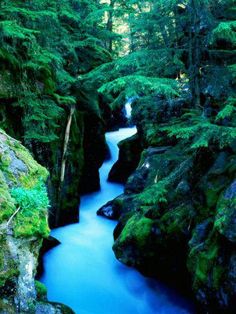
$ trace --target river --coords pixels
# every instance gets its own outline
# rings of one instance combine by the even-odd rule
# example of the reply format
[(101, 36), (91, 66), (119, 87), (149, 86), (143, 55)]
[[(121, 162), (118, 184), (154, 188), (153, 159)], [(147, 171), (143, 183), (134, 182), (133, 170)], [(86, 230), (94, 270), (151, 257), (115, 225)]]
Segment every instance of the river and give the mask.
[(61, 244), (47, 252), (44, 257), (44, 265), (45, 271), (40, 280), (45, 284), (48, 290), (48, 300), (63, 303), (72, 308), (76, 314), (182, 314), (193, 313), (189, 302), (167, 287), (152, 279), (145, 278), (135, 270), (120, 263), (115, 259), (112, 249), (113, 237), (113, 232), (116, 222), (97, 216), (96, 212), (104, 203), (123, 193), (123, 185), (109, 182), (107, 180), (108, 173), (118, 156), (118, 150), (117, 143), (121, 140), (133, 135), (136, 131), (135, 127), (107, 133), (106, 138), (111, 154), (110, 159), (104, 162), (100, 170), (100, 176), (101, 190), (81, 197), (80, 214), (80, 223), (70, 225), (52, 230), (51, 235), (59, 240)]

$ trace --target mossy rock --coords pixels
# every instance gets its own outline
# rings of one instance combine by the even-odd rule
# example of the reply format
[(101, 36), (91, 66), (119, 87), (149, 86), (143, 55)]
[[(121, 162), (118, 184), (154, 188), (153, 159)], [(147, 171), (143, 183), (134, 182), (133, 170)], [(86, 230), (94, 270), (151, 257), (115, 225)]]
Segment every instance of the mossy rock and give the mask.
[(37, 299), (41, 301), (45, 301), (47, 298), (47, 289), (45, 285), (39, 281), (36, 280), (35, 282), (35, 286), (37, 295)]
[[(207, 280), (211, 280), (211, 276), (216, 273), (215, 270), (215, 266), (217, 266), (217, 260), (219, 248), (219, 244), (216, 235), (212, 231), (206, 240), (200, 245), (196, 245), (191, 248), (188, 258), (188, 266), (189, 270), (193, 273), (193, 285), (194, 289), (198, 289), (202, 285), (207, 285)], [(214, 282), (219, 282), (213, 278)]]
[(145, 245), (149, 235), (150, 235), (151, 230), (152, 226), (152, 220), (148, 218), (143, 217), (138, 214), (136, 214), (129, 219), (119, 238), (119, 240), (121, 243), (127, 240), (128, 239), (132, 239), (137, 246), (137, 247), (141, 249)]
[[(135, 172), (128, 180), (122, 200), (122, 214), (115, 232), (115, 242), (113, 248), (117, 258), (122, 262), (128, 265), (134, 266), (147, 275), (157, 276), (162, 279), (172, 280), (176, 282), (182, 278), (187, 278), (188, 289), (191, 287), (198, 301), (206, 306), (205, 310), (211, 308), (224, 312), (226, 308), (234, 308), (235, 304), (236, 282), (236, 255), (235, 251), (236, 231), (235, 225), (236, 217), (236, 211), (235, 154), (232, 150), (218, 151), (199, 150), (196, 154), (188, 154), (183, 146), (177, 145), (173, 148), (162, 149), (158, 147), (152, 147), (143, 152), (139, 166)], [(164, 279), (161, 274), (165, 274)]]
[[(0, 201), (1, 206), (0, 215), (0, 222), (6, 222), (19, 207), (19, 211), (12, 221), (12, 229), (16, 236), (47, 236), (49, 232), (47, 220), (47, 213), (48, 203), (47, 194), (44, 183), (47, 178), (48, 174), (47, 170), (38, 164), (32, 157), (27, 149), (22, 146), (19, 142), (11, 138), (4, 132), (0, 130), (0, 181), (1, 185), (0, 190), (1, 194)], [(13, 191), (18, 191), (18, 193), (13, 193)], [(41, 202), (43, 198), (45, 202)]]
[(11, 196), (9, 189), (2, 171), (0, 169), (0, 222), (4, 222), (3, 221), (8, 219), (14, 212), (16, 208), (16, 206), (14, 200)]
[[(123, 228), (119, 233), (120, 233), (113, 246), (113, 249), (117, 258), (122, 262), (128, 265), (137, 266), (141, 264), (144, 258), (149, 256), (153, 254), (152, 250), (149, 250), (150, 241), (149, 241), (152, 230), (152, 226), (153, 222), (151, 219), (145, 217), (144, 218), (142, 214), (138, 213), (129, 218)], [(127, 213), (127, 219), (129, 215)], [(117, 229), (116, 233), (118, 233)]]
[[(0, 244), (1, 248), (0, 257), (0, 290), (1, 298), (6, 299), (6, 309), (10, 313), (16, 309), (19, 303), (24, 305), (29, 312), (34, 301), (35, 291), (33, 275), (35, 274), (35, 269), (30, 271), (31, 267), (36, 268), (36, 264), (39, 251), (43, 237), (49, 236), (49, 229), (47, 220), (49, 203), (45, 183), (48, 175), (48, 171), (37, 163), (30, 154), (27, 149), (0, 129)], [(29, 272), (25, 264), (29, 263)]]
[(168, 235), (172, 235), (177, 238), (178, 237), (185, 234), (189, 233), (190, 228), (193, 220), (196, 214), (191, 204), (181, 204), (181, 205), (171, 209), (165, 212), (161, 217), (160, 222), (161, 230), (162, 230)]
[(235, 243), (236, 241), (236, 223), (235, 225), (236, 217), (236, 180), (234, 180), (221, 196), (217, 204), (217, 210), (215, 219), (215, 223), (214, 225), (218, 232), (225, 236), (227, 239)]

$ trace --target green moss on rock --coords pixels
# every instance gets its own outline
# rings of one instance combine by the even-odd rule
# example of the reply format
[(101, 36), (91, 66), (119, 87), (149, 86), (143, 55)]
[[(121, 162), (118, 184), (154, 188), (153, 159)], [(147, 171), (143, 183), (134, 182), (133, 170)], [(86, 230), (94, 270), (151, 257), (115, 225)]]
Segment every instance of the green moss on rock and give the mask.
[(217, 208), (215, 222), (214, 226), (218, 231), (219, 233), (223, 235), (229, 240), (235, 243), (236, 241), (236, 227), (235, 223), (236, 219), (236, 181), (233, 181), (229, 187), (222, 194), (217, 204)]
[[(5, 298), (6, 310), (10, 313), (15, 311), (19, 305), (26, 312), (30, 312), (32, 303), (34, 306), (35, 298), (34, 275), (36, 271), (37, 259), (42, 241), (42, 237), (47, 237), (49, 233), (48, 221), (47, 220), (49, 203), (45, 184), (48, 174), (47, 170), (38, 164), (32, 157), (28, 151), (17, 141), (13, 139), (0, 129), (0, 244), (1, 248), (0, 255), (0, 295)], [(0, 305), (2, 300), (0, 299)]]
[(12, 221), (12, 226), (15, 236), (42, 236), (46, 237), (49, 233), (49, 230), (47, 220), (47, 209), (49, 205), (46, 189), (44, 183), (48, 175), (47, 170), (41, 166), (33, 159), (28, 150), (23, 147), (19, 142), (6, 135), (6, 133), (0, 130), (0, 193), (1, 191), (0, 202), (1, 207), (0, 212), (0, 222), (7, 221), (18, 208), (19, 210)]
[[(217, 261), (219, 246), (216, 235), (212, 233), (209, 238), (205, 242), (203, 247), (198, 245), (193, 247), (190, 252), (188, 258), (188, 267), (192, 274), (193, 272), (193, 285), (194, 289), (198, 289), (202, 284), (206, 285), (208, 280), (209, 280), (209, 276), (213, 274), (213, 270), (216, 265)], [(213, 281), (216, 283), (219, 279)], [(216, 273), (214, 270), (214, 276)]]
[(23, 187), (27, 188), (31, 188), (38, 184), (39, 179), (40, 180), (44, 181), (47, 179), (48, 175), (48, 171), (43, 167), (36, 162), (31, 155), (27, 149), (18, 142), (16, 140), (13, 145), (12, 148), (17, 158), (21, 160), (26, 166), (27, 167), (27, 171), (26, 173), (22, 173), (19, 179), (20, 182)]
[(131, 239), (135, 241), (136, 245), (140, 248), (144, 246), (150, 234), (152, 226), (152, 220), (148, 218), (143, 217), (139, 214), (136, 214), (129, 219), (122, 232), (119, 238), (119, 242), (123, 242), (127, 240), (127, 239)]
[(37, 295), (37, 299), (42, 301), (46, 299), (47, 293), (47, 289), (45, 285), (39, 281), (36, 280), (35, 282), (35, 286)]
[(14, 221), (14, 233), (16, 237), (27, 237), (32, 236), (47, 237), (49, 234), (49, 229), (47, 221), (47, 210), (49, 203), (45, 186), (42, 183), (32, 189), (18, 188), (12, 188), (11, 193), (20, 209)]
[(164, 274), (164, 279), (178, 281), (186, 277), (197, 299), (208, 307), (225, 309), (233, 304), (236, 291), (235, 245), (236, 239), (236, 204), (235, 155), (231, 150), (218, 151), (200, 150), (195, 154), (190, 154), (182, 147), (177, 144), (174, 148), (162, 147), (151, 147), (144, 151), (138, 168), (128, 180), (122, 200), (122, 210), (118, 226), (115, 231), (115, 242), (113, 248), (117, 258), (125, 264), (135, 266), (144, 273), (160, 277)]
[(9, 218), (13, 213), (14, 212), (16, 207), (15, 204), (14, 199), (12, 198), (6, 182), (2, 171), (0, 169), (0, 223), (5, 220)]
[(177, 237), (179, 233), (183, 233), (183, 230), (187, 230), (191, 225), (191, 223), (195, 213), (191, 205), (187, 205), (183, 204), (179, 206), (168, 211), (162, 216), (160, 221), (161, 229), (164, 229), (167, 234), (175, 234)]

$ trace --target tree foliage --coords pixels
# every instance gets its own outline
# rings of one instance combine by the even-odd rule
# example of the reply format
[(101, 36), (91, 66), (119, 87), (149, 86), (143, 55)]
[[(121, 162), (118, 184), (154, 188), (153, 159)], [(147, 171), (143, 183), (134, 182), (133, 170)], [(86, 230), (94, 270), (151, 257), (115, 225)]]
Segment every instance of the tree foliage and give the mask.
[(72, 89), (78, 75), (85, 72), (102, 63), (104, 59), (109, 58), (109, 54), (104, 48), (102, 41), (102, 35), (103, 25), (102, 20), (104, 9), (97, 1), (80, 1), (68, 0), (62, 2), (58, 0), (49, 1), (45, 0), (23, 1), (1, 1), (0, 24), (1, 34), (0, 38), (1, 46), (0, 53), (1, 65), (0, 69), (1, 81), (1, 100), (12, 99), (12, 105), (23, 109), (22, 123), (25, 130), (24, 135), (27, 140), (35, 140), (39, 142), (54, 142), (58, 137), (58, 131), (62, 112), (78, 101), (73, 97)]

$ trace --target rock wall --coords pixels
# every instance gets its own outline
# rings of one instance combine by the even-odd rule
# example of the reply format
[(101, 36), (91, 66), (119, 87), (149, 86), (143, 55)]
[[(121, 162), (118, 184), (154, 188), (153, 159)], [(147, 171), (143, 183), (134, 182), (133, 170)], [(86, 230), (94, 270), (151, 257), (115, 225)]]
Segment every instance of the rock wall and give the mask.
[(6, 314), (27, 313), (73, 313), (70, 309), (59, 304), (52, 304), (48, 303), (45, 297), (41, 298), (39, 286), (42, 291), (42, 284), (36, 283), (35, 278), (39, 252), (43, 239), (49, 235), (49, 230), (47, 217), (49, 204), (45, 184), (48, 174), (47, 170), (39, 165), (31, 156), (29, 152), (17, 141), (13, 139), (0, 129), (0, 244), (1, 248), (0, 257), (0, 313)]
[(111, 181), (117, 182), (124, 183), (126, 182), (128, 178), (136, 168), (138, 165), (142, 149), (141, 145), (140, 144), (140, 140), (137, 134), (136, 134), (131, 137), (122, 141), (118, 144), (119, 148), (119, 156), (117, 161), (113, 166), (109, 174), (108, 180)]
[(99, 189), (100, 184), (98, 171), (106, 155), (105, 130), (98, 105), (96, 95), (91, 94), (91, 97), (86, 93), (82, 95), (79, 92), (81, 86), (75, 86), (74, 92), (80, 101), (76, 108), (75, 112), (72, 119), (70, 134), (66, 156), (65, 174), (63, 184), (60, 183), (61, 171), (61, 166), (65, 133), (69, 112), (63, 111), (61, 116), (60, 127), (57, 133), (58, 139), (51, 142), (43, 142), (24, 139), (25, 131), (21, 121), (23, 117), (22, 113), (10, 103), (3, 107), (2, 111), (5, 115), (5, 130), (13, 137), (23, 141), (25, 146), (29, 149), (36, 161), (47, 168), (50, 174), (47, 181), (48, 191), (51, 205), (49, 221), (51, 227), (76, 222), (80, 219), (78, 212), (80, 194)]
[(136, 170), (129, 178), (125, 186), (125, 193), (99, 210), (99, 214), (119, 221), (114, 233), (115, 242), (113, 248), (117, 259), (126, 264), (137, 268), (144, 274), (157, 277), (176, 284), (179, 288), (185, 286), (190, 292), (190, 288), (199, 305), (199, 313), (232, 313), (236, 305), (236, 248), (235, 244), (236, 216), (236, 150), (234, 146), (219, 149), (215, 146), (200, 149), (194, 152), (186, 149), (183, 142), (172, 141), (164, 136), (157, 139), (153, 136), (150, 141), (151, 128), (150, 130), (150, 122), (139, 116), (138, 133), (144, 148), (140, 162)]

